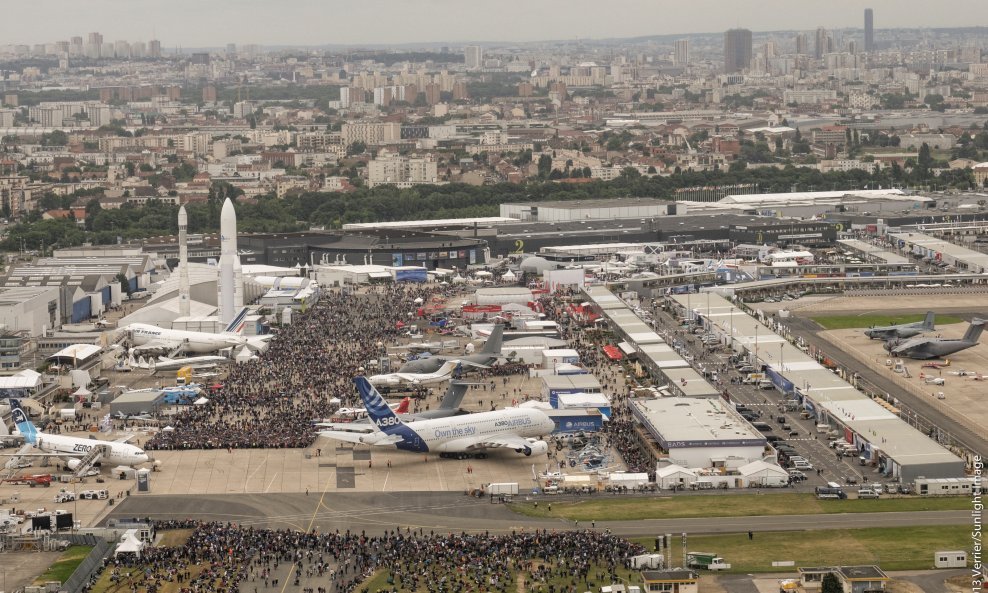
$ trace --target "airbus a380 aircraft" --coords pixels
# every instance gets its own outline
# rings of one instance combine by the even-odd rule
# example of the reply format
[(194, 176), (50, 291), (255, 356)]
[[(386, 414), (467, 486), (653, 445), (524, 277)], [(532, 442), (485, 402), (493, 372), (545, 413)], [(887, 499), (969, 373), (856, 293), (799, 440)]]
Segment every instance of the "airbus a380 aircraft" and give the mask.
[(554, 430), (554, 422), (539, 409), (511, 408), (503, 410), (470, 414), (439, 419), (403, 422), (394, 412), (366, 378), (359, 376), (353, 379), (375, 429), (373, 433), (358, 433), (333, 430), (319, 432), (321, 436), (348, 442), (379, 446), (392, 446), (398, 449), (417, 452), (439, 452), (440, 456), (462, 458), (472, 455), (485, 456), (488, 449), (507, 448), (526, 455), (543, 454), (548, 451), (548, 444), (541, 438)]
[(123, 441), (107, 441), (74, 437), (40, 432), (29, 419), (17, 400), (10, 399), (12, 419), (23, 437), (27, 445), (32, 445), (43, 453), (22, 453), (2, 454), (8, 457), (54, 457), (68, 459), (66, 465), (73, 470), (77, 469), (84, 458), (91, 453), (96, 446), (102, 445), (107, 447), (107, 454), (92, 462), (104, 462), (116, 465), (135, 466), (149, 461), (149, 457), (144, 450)]
[(131, 339), (136, 346), (135, 350), (170, 349), (182, 348), (185, 352), (200, 353), (215, 352), (224, 348), (245, 346), (255, 351), (266, 350), (267, 342), (272, 336), (245, 337), (241, 335), (249, 309), (243, 308), (222, 333), (214, 333), (165, 329), (151, 325), (137, 323), (128, 325), (124, 329), (130, 333)]

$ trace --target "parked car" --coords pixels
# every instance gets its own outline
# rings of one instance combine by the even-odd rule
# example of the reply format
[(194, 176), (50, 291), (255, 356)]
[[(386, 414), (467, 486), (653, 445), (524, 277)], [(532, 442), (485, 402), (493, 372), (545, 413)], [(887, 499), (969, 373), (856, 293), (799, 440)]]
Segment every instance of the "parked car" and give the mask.
[(872, 489), (868, 488), (862, 488), (858, 490), (858, 499), (876, 499), (880, 498), (880, 493)]

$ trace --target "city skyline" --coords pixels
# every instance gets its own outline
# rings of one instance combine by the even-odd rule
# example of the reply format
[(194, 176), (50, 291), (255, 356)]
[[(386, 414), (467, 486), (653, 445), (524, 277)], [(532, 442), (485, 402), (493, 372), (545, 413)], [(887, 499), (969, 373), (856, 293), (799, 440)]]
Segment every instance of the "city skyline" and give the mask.
[[(662, 6), (639, 0), (614, 0), (605, 12), (588, 0), (545, 0), (533, 5), (511, 0), (480, 20), (470, 5), (450, 0), (423, 0), (410, 4), (373, 0), (354, 5), (333, 1), (302, 0), (276, 6), (256, 0), (216, 0), (206, 4), (175, 0), (167, 8), (141, 7), (141, 19), (107, 18), (133, 9), (138, 3), (121, 0), (92, 0), (82, 5), (61, 0), (39, 4), (26, 4), (0, 22), (0, 37), (8, 43), (48, 43), (98, 30), (109, 40), (162, 38), (169, 47), (220, 47), (230, 42), (280, 46), (357, 45), (394, 45), (440, 43), (518, 43), (573, 39), (600, 39), (668, 35), (707, 34), (734, 28), (746, 28), (755, 32), (852, 28), (861, 29), (863, 9), (874, 9), (876, 29), (971, 27), (973, 17), (982, 13), (988, 26), (988, 12), (979, 0), (958, 0), (949, 11), (917, 0), (895, 1), (842, 2), (837, 5), (804, 5), (794, 14), (785, 0), (766, 0), (755, 10), (719, 0), (698, 0), (689, 13), (672, 13)], [(298, 23), (321, 23), (326, 26), (302, 26)], [(344, 24), (336, 17), (341, 14), (347, 15)]]

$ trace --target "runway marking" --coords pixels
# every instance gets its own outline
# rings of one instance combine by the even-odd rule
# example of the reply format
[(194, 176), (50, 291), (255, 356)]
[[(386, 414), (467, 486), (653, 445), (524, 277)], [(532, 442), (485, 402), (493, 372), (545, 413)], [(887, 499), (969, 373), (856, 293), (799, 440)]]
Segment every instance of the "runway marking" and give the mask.
[(437, 463), (435, 466), (437, 470), (437, 474), (440, 486), (440, 490), (445, 490), (446, 488), (443, 478), (443, 473), (440, 466), (441, 464)]
[[(268, 459), (266, 455), (264, 459), (255, 470), (245, 477), (244, 484), (244, 491), (247, 492), (247, 487), (248, 483), (253, 476), (261, 469), (266, 465)], [(249, 465), (249, 459), (248, 462)]]
[(389, 477), (390, 477), (390, 471), (386, 473), (386, 476), (384, 482), (382, 486), (382, 491), (386, 491), (386, 489)]
[[(326, 487), (322, 492), (319, 500), (314, 510), (305, 533), (310, 533), (321, 508), (324, 506), (324, 499), (329, 489), (328, 483)], [(298, 563), (293, 562), (292, 566), (285, 578), (285, 582), (280, 593), (284, 593), (288, 586), (293, 574), (298, 568)], [(326, 507), (328, 511), (330, 509)]]
[(276, 472), (274, 476), (272, 478), (268, 485), (263, 492), (267, 493), (278, 475), (279, 472)]

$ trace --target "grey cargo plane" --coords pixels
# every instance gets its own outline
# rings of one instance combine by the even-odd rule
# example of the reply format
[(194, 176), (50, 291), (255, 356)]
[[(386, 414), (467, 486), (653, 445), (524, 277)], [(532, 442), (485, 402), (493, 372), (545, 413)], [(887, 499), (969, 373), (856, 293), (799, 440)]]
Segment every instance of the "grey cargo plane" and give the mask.
[(923, 333), (927, 333), (935, 329), (934, 320), (936, 314), (932, 311), (927, 311), (924, 321), (893, 325), (872, 327), (864, 331), (864, 334), (871, 339), (877, 339), (888, 340), (896, 338), (910, 338)]
[(491, 366), (501, 358), (504, 324), (496, 324), (483, 348), (477, 354), (458, 356), (443, 356), (437, 355), (408, 361), (399, 369), (399, 373), (429, 374), (437, 372), (447, 360), (458, 360), (463, 362), (465, 366), (470, 365), (487, 367)]
[(886, 348), (890, 354), (915, 359), (926, 359), (941, 358), (972, 347), (976, 346), (984, 328), (986, 321), (982, 319), (974, 318), (963, 337), (959, 339), (948, 339), (924, 337), (916, 337), (903, 341), (893, 340), (886, 343)]
[[(438, 408), (414, 413), (400, 414), (399, 417), (404, 421), (440, 419), (467, 413), (459, 409), (468, 388), (473, 384), (459, 381), (451, 381), (449, 386)], [(354, 422), (342, 423), (318, 423), (314, 426), (321, 428), (327, 428), (352, 432), (372, 432), (374, 428), (368, 416)]]

